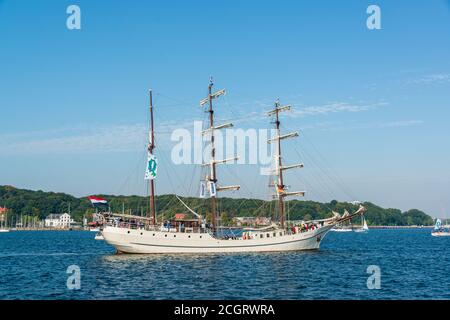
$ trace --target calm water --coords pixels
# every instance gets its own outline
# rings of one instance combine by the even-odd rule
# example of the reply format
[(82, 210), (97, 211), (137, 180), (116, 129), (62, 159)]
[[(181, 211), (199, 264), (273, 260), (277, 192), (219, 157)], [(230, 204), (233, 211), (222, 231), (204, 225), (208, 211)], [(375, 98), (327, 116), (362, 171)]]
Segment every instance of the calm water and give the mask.
[[(135, 256), (114, 254), (114, 249), (102, 241), (95, 241), (93, 232), (13, 232), (0, 235), (0, 299), (450, 299), (450, 238), (431, 238), (430, 230), (422, 229), (405, 230), (371, 230), (368, 234), (346, 233), (331, 233), (323, 240), (321, 251), (307, 252), (255, 254)], [(67, 267), (75, 264), (81, 268), (81, 290), (68, 290), (66, 285), (67, 277)], [(369, 265), (378, 265), (381, 269), (381, 290), (367, 290), (367, 275), (366, 270)]]

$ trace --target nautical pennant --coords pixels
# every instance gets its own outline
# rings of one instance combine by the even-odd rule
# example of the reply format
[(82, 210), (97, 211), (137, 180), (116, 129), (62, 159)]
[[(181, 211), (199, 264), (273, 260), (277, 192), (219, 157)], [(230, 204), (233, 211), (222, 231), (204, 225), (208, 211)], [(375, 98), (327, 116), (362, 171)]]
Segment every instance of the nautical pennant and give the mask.
[(157, 159), (153, 154), (149, 153), (148, 152), (148, 157), (146, 170), (145, 175), (145, 180), (152, 180), (156, 178), (157, 172)]
[(210, 195), (211, 197), (215, 197), (216, 195), (216, 186), (215, 182), (211, 181), (209, 183), (209, 187)]
[(206, 196), (206, 185), (204, 181), (201, 181), (200, 184), (200, 198), (205, 198)]

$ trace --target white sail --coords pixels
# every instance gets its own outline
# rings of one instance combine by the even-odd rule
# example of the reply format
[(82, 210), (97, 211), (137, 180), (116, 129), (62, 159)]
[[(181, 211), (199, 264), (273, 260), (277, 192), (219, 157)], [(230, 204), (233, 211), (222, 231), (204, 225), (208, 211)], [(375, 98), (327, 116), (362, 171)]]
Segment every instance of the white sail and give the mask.
[(368, 230), (369, 230), (368, 226), (364, 217), (363, 218), (363, 222), (364, 220), (363, 227), (362, 229), (367, 231)]

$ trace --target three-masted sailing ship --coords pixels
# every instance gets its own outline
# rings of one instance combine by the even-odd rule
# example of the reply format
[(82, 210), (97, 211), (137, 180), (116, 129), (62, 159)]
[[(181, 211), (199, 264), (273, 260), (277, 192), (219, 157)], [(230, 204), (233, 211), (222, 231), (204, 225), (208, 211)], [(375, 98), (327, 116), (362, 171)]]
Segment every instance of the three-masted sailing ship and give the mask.
[(150, 126), (148, 149), (148, 159), (146, 177), (149, 181), (149, 188), (150, 192), (149, 203), (150, 211), (146, 217), (130, 215), (109, 213), (104, 214), (105, 222), (102, 232), (105, 241), (116, 248), (119, 253), (138, 253), (142, 254), (165, 253), (220, 253), (243, 252), (292, 251), (318, 249), (325, 235), (337, 224), (342, 223), (362, 214), (365, 210), (362, 206), (355, 213), (343, 216), (335, 213), (328, 219), (308, 221), (304, 222), (300, 225), (287, 225), (285, 220), (285, 198), (292, 196), (303, 196), (305, 191), (297, 192), (289, 191), (283, 180), (284, 172), (291, 169), (303, 167), (304, 164), (284, 165), (281, 150), (283, 140), (299, 136), (297, 132), (284, 134), (280, 130), (280, 114), (291, 109), (291, 106), (281, 106), (277, 100), (273, 109), (266, 114), (274, 120), (276, 135), (267, 142), (276, 144), (275, 167), (274, 174), (276, 178), (273, 184), (275, 190), (274, 197), (278, 201), (279, 221), (269, 226), (258, 228), (246, 228), (240, 237), (228, 237), (219, 232), (217, 197), (219, 192), (240, 189), (239, 185), (229, 186), (219, 185), (216, 165), (234, 160), (238, 158), (222, 159), (216, 159), (215, 131), (232, 126), (232, 123), (219, 125), (215, 124), (215, 111), (213, 105), (214, 100), (225, 94), (225, 90), (213, 91), (213, 81), (209, 82), (207, 97), (200, 101), (200, 106), (207, 109), (209, 116), (208, 126), (202, 134), (208, 134), (210, 146), (210, 161), (203, 165), (210, 168), (201, 184), (201, 194), (208, 193), (210, 198), (211, 221), (197, 213), (186, 205), (180, 197), (176, 198), (197, 218), (187, 220), (173, 219), (168, 223), (158, 223), (155, 204), (155, 182), (157, 163), (154, 153), (156, 147), (154, 131), (152, 90), (150, 93)]

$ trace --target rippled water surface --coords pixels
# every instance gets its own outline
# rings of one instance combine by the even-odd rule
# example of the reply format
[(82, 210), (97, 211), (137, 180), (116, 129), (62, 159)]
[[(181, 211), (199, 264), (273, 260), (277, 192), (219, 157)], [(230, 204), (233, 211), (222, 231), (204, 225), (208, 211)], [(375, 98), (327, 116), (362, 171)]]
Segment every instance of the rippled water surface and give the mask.
[[(104, 242), (94, 240), (95, 233), (76, 231), (25, 231), (0, 234), (0, 299), (450, 299), (450, 238), (432, 238), (429, 229), (409, 229), (405, 230), (371, 230), (368, 234), (348, 233), (331, 233), (326, 236), (320, 251), (281, 253), (251, 254), (184, 255), (116, 255), (115, 250)], [(378, 265), (381, 269), (381, 290), (371, 290), (367, 289), (367, 269), (368, 265)], [(81, 272), (81, 290), (67, 290), (67, 268), (71, 265), (79, 265)]]

